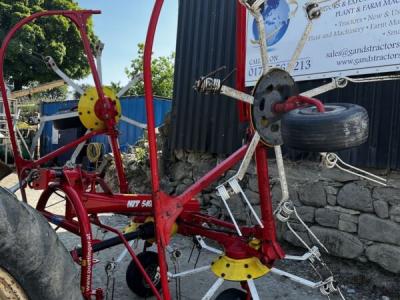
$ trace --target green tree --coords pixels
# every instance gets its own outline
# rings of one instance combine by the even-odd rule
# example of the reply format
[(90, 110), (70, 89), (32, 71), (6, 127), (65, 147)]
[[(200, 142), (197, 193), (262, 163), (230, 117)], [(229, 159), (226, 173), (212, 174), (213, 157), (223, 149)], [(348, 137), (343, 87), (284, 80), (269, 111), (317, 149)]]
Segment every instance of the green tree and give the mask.
[[(52, 56), (58, 65), (66, 74), (72, 78), (77, 79), (83, 78), (89, 74), (89, 67), (85, 58), (79, 32), (74, 24), (65, 18), (58, 16), (56, 17), (47, 17), (39, 19), (34, 22), (24, 26), (20, 32), (15, 36), (9, 46), (4, 66), (5, 78), (9, 84), (14, 85), (14, 89), (18, 90), (32, 82), (36, 82), (43, 83), (58, 79), (57, 75), (48, 70), (41, 57)], [(75, 10), (79, 9), (78, 4), (71, 0), (0, 0), (0, 43), (12, 26), (25, 17), (37, 12), (48, 10)], [(93, 32), (93, 25), (91, 20), (88, 27), (88, 34), (92, 43), (95, 43), (97, 39)]]
[(56, 88), (43, 92), (33, 95), (32, 99), (43, 101), (41, 100), (58, 101), (65, 101), (68, 93), (68, 87), (69, 86), (65, 85), (64, 86)]
[[(153, 90), (155, 95), (168, 98), (172, 98), (173, 94), (174, 72), (174, 67), (175, 53), (170, 54), (172, 55), (154, 58), (152, 61), (153, 83)], [(133, 59), (130, 67), (125, 70), (126, 74), (131, 78), (138, 74), (143, 73), (143, 66), (144, 44), (138, 44), (138, 54), (137, 58)], [(141, 80), (133, 86), (128, 92), (129, 94), (134, 95), (144, 95), (144, 84), (142, 80)], [(112, 86), (118, 87), (119, 83), (112, 83)]]

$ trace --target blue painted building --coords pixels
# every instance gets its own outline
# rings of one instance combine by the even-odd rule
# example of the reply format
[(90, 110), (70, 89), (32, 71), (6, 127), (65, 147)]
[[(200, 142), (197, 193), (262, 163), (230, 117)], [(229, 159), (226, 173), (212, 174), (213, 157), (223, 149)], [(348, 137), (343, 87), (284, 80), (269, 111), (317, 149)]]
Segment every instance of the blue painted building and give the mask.
[[(63, 145), (79, 136), (83, 135), (86, 130), (78, 129), (69, 129), (64, 132), (56, 132), (53, 126), (52, 122), (46, 122), (40, 141), (40, 152), (41, 156), (51, 152), (59, 148)], [(136, 96), (134, 97), (124, 97), (120, 99), (123, 115), (129, 118), (142, 123), (146, 123), (146, 114), (144, 96)], [(131, 125), (120, 121), (118, 125), (120, 135), (119, 136), (120, 147), (122, 151), (126, 151), (131, 146), (135, 144), (143, 135), (143, 129)], [(53, 102), (43, 102), (41, 106), (41, 115), (53, 115), (62, 111), (70, 110), (78, 105), (78, 101), (72, 100), (73, 101)], [(156, 126), (160, 126), (164, 121), (165, 116), (171, 109), (171, 100), (157, 97), (154, 100)], [(99, 142), (104, 143), (106, 153), (111, 151), (108, 141), (106, 136), (98, 136), (91, 140), (93, 142)], [(71, 156), (71, 153), (67, 153), (59, 158), (58, 163), (65, 161)]]

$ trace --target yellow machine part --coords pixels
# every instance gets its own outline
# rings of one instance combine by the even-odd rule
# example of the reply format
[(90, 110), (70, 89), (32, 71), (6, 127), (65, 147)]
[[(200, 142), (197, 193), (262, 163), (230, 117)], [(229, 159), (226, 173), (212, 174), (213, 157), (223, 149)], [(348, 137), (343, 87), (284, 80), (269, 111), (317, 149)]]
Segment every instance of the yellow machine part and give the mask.
[[(137, 230), (140, 225), (142, 225), (142, 223), (138, 223), (131, 221), (129, 225), (128, 225), (123, 229), (123, 233), (129, 233)], [(177, 233), (178, 229), (178, 225), (175, 223), (174, 222), (171, 232), (171, 236), (175, 235)], [(150, 222), (154, 222), (154, 218), (152, 217), (147, 217), (144, 223)], [(153, 239), (151, 239), (146, 241), (149, 243), (153, 243), (156, 241)]]
[(261, 241), (257, 239), (253, 239), (249, 242), (249, 246), (257, 250), (259, 250), (261, 246)]
[(231, 281), (236, 281), (240, 282), (258, 278), (263, 276), (267, 274), (270, 270), (267, 266), (263, 265), (258, 258), (255, 257), (242, 259), (233, 259), (227, 256), (221, 256), (212, 263), (211, 269), (214, 274), (218, 277)]
[(86, 154), (88, 159), (91, 163), (95, 163), (98, 162), (102, 154), (102, 152), (104, 145), (101, 143), (89, 143), (87, 147)]
[[(95, 109), (96, 104), (99, 99), (97, 91), (95, 87), (88, 87), (85, 91), (81, 97), (78, 104), (78, 111), (80, 120), (83, 125), (88, 129), (94, 130), (98, 130), (105, 129), (105, 123), (96, 116)], [(114, 118), (117, 123), (121, 115), (121, 106), (120, 102), (115, 93), (110, 87), (103, 87), (104, 94), (116, 103), (116, 109), (118, 113), (116, 117)]]

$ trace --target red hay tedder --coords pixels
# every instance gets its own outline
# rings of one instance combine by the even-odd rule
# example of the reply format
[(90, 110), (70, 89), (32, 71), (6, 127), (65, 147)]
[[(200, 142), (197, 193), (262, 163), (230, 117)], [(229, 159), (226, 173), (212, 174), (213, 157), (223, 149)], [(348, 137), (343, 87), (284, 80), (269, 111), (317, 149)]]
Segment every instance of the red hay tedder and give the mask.
[[(178, 196), (170, 196), (161, 190), (158, 166), (153, 102), (151, 60), (154, 38), (163, 0), (156, 0), (147, 33), (144, 57), (144, 79), (152, 194), (129, 194), (118, 142), (117, 122), (123, 117), (119, 104), (119, 97), (103, 87), (86, 29), (88, 18), (101, 11), (47, 11), (34, 14), (17, 23), (4, 39), (0, 51), (0, 85), (19, 181), (17, 189), (21, 189), (24, 204), (3, 189), (1, 193), (0, 213), (3, 220), (0, 224), (0, 284), (11, 299), (104, 299), (106, 293), (103, 289), (92, 285), (93, 254), (123, 243), (132, 260), (127, 276), (131, 276), (130, 288), (140, 296), (154, 295), (157, 299), (171, 299), (169, 280), (211, 269), (217, 279), (201, 299), (211, 299), (225, 280), (241, 283), (242, 290), (231, 289), (222, 292), (216, 299), (266, 299), (258, 294), (254, 280), (271, 272), (310, 287), (320, 289), (324, 295), (335, 295), (344, 298), (333, 275), (322, 259), (318, 248), (305, 244), (309, 252), (299, 257), (285, 254), (276, 237), (275, 220), (285, 223), (295, 233), (290, 224), (290, 217), (301, 219), (289, 198), (280, 145), (285, 143), (294, 148), (321, 152), (324, 162), (331, 168), (340, 161), (336, 155), (327, 152), (358, 146), (366, 140), (368, 135), (368, 116), (364, 109), (355, 105), (341, 104), (324, 105), (313, 97), (323, 92), (340, 86), (336, 84), (307, 92), (301, 95), (296, 94), (294, 81), (290, 74), (305, 42), (300, 42), (287, 69), (283, 70), (269, 67), (266, 39), (259, 40), (263, 71), (251, 95), (245, 93), (244, 84), (245, 34), (245, 20), (246, 8), (254, 16), (261, 36), (265, 36), (264, 18), (261, 13), (265, 5), (263, 0), (240, 0), (238, 5), (237, 48), (237, 89), (225, 86), (221, 80), (211, 77), (215, 72), (200, 78), (195, 84), (195, 89), (200, 93), (225, 95), (240, 101), (246, 111), (241, 118), (251, 122), (248, 142)], [(37, 159), (26, 160), (22, 157), (14, 128), (15, 121), (11, 115), (3, 69), (6, 51), (14, 35), (26, 24), (47, 16), (62, 16), (70, 20), (78, 28), (95, 84), (95, 89), (83, 91), (76, 115), (88, 130), (87, 134), (53, 152)], [(120, 193), (113, 193), (99, 174), (83, 170), (78, 164), (68, 164), (63, 168), (45, 167), (48, 162), (98, 135), (108, 135), (119, 180)], [(198, 246), (217, 254), (213, 264), (178, 273), (169, 272), (165, 254), (173, 233), (193, 237)], [(237, 175), (217, 187), (218, 193), (231, 218), (227, 221), (202, 213), (196, 195), (220, 179), (223, 174), (241, 161)], [(307, 260), (319, 270), (320, 280), (313, 282), (273, 267), (275, 262), (282, 259)], [(253, 156), (256, 162), (261, 210), (260, 216), (255, 212), (240, 185)], [(282, 192), (279, 206), (273, 211), (268, 171), (267, 147), (274, 147)], [(36, 212), (44, 216), (47, 221), (80, 237), (82, 246), (67, 253), (55, 234)], [(131, 232), (123, 232), (101, 223), (99, 215), (104, 213), (129, 215), (136, 224)], [(252, 215), (254, 225), (241, 225), (235, 219), (229, 207), (229, 199), (234, 193), (240, 196)], [(66, 199), (65, 213), (61, 215), (50, 212), (48, 207), (51, 196), (58, 193)], [(324, 1), (312, 1), (304, 7), (309, 24), (321, 15)], [(35, 211), (27, 205), (26, 188), (43, 190)], [(91, 224), (113, 233), (115, 237), (101, 240), (93, 239)], [(129, 242), (140, 239), (146, 241), (143, 252), (136, 255)], [(77, 282), (71, 257), (80, 267), (80, 286)], [(68, 80), (50, 58), (46, 61), (64, 80)], [(217, 249), (207, 245), (202, 238), (214, 241), (221, 246)], [(158, 253), (146, 250), (156, 242)], [(151, 273), (148, 265), (150, 260), (157, 264)], [(324, 248), (314, 234), (317, 243)]]

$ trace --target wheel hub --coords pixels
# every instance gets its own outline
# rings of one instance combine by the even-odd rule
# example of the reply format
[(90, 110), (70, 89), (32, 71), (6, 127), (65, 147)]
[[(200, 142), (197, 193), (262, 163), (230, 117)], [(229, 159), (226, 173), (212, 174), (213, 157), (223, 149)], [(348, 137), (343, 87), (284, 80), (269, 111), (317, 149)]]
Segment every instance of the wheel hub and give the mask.
[(296, 95), (296, 85), (289, 73), (281, 69), (273, 68), (267, 73), (260, 78), (255, 87), (253, 93), (254, 99), (254, 103), (251, 109), (251, 114), (252, 126), (259, 134), (264, 143), (271, 146), (279, 145), (283, 144), (281, 133), (281, 122), (280, 122), (282, 115), (274, 112), (273, 109), (274, 104), (283, 102), (293, 95)]
[(18, 283), (7, 271), (0, 267), (0, 300), (28, 300), (28, 298), (25, 293), (21, 286)]

